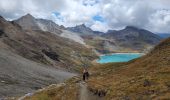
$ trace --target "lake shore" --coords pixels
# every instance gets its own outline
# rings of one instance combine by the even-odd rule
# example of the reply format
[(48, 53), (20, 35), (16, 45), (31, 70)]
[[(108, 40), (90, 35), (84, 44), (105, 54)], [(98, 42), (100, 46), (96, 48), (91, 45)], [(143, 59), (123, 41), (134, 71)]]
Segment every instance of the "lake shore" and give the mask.
[(103, 56), (116, 54), (141, 54), (145, 55), (147, 53), (139, 53), (133, 52), (135, 53), (131, 52), (129, 53), (127, 52), (123, 53), (113, 53), (105, 54), (101, 54), (98, 56)]
[(103, 64), (104, 63), (119, 62), (127, 62), (131, 60), (142, 56), (146, 54), (144, 53), (113, 53), (109, 54), (104, 54), (100, 55), (100, 58), (95, 60), (95, 63)]

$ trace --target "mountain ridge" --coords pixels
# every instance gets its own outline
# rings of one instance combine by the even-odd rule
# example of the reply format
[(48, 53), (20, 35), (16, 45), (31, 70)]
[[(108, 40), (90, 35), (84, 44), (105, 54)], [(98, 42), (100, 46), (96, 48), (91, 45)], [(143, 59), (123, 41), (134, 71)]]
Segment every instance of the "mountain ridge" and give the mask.
[(94, 35), (94, 31), (90, 28), (88, 27), (84, 24), (79, 24), (81, 25), (77, 25), (74, 27), (68, 27), (67, 30), (78, 33), (78, 34), (83, 35)]
[(24, 28), (26, 26), (23, 24), (23, 21), (27, 23), (28, 19), (24, 19), (26, 20), (24, 21), (23, 17), (27, 17), (33, 19), (32, 24), (34, 24), (29, 26), (29, 23), (27, 28), (31, 29), (32, 26), (34, 27), (32, 30), (35, 30), (35, 29), (34, 25), (35, 26), (39, 27), (36, 30), (38, 30), (47, 31), (53, 33), (62, 37), (67, 38), (84, 45), (85, 46), (90, 47), (96, 51), (97, 52), (102, 54), (106, 53), (123, 52), (148, 52), (152, 47), (158, 43), (161, 39), (160, 37), (147, 30), (138, 28), (134, 26), (126, 26), (124, 29), (120, 30), (111, 30), (106, 33), (101, 32), (97, 31), (93, 31), (92, 29), (88, 27), (84, 24), (77, 25), (74, 27), (63, 28), (60, 26), (51, 21), (43, 19), (36, 19), (29, 14), (26, 14), (28, 15), (22, 17), (16, 21), (15, 22), (19, 24), (20, 24), (20, 26)]

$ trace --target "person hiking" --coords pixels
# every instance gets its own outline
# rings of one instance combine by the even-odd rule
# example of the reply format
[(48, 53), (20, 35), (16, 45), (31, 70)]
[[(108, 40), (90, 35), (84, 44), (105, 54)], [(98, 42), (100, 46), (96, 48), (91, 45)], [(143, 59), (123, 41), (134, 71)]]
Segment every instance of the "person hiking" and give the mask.
[(87, 69), (84, 68), (83, 73), (83, 81), (84, 81), (88, 80), (89, 76), (89, 71), (88, 73)]

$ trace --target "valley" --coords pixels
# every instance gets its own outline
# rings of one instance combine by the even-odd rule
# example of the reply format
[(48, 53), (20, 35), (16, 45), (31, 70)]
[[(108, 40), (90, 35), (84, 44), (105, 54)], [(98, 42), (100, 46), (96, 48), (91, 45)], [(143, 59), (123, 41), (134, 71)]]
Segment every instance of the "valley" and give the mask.
[[(86, 83), (89, 92), (83, 95), (92, 94), (93, 94), (93, 96), (89, 96), (84, 100), (95, 100), (93, 97), (95, 96), (99, 96), (96, 100), (123, 100), (130, 99), (139, 100), (137, 99), (145, 100), (149, 99), (154, 100), (168, 100), (170, 95), (169, 92), (170, 92), (169, 87), (170, 82), (169, 81), (170, 79), (169, 74), (170, 68), (169, 70), (170, 60), (170, 38), (168, 38), (155, 47), (151, 52), (137, 59), (132, 60), (128, 62), (122, 63), (118, 63), (98, 64), (94, 64), (94, 66), (89, 69), (91, 75), (89, 79)], [(25, 100), (40, 100), (41, 96), (49, 100), (54, 100), (58, 98), (63, 97), (70, 100), (75, 100), (77, 99), (81, 100), (83, 99), (79, 98), (81, 92), (79, 92), (81, 89), (78, 84), (81, 83), (81, 77), (75, 77), (65, 82), (63, 86), (55, 87), (57, 86), (48, 87), (43, 91), (38, 92), (31, 96), (26, 97)], [(64, 90), (67, 86), (67, 93), (69, 93), (65, 95), (63, 94)], [(57, 95), (58, 91), (59, 91), (60, 95)]]
[[(27, 14), (13, 21), (8, 21), (2, 17), (0, 17), (0, 70), (1, 71), (0, 78), (0, 99), (6, 98), (15, 100), (22, 98), (21, 100), (60, 100), (61, 98), (64, 100), (95, 100), (107, 100), (116, 99), (120, 100), (129, 99), (137, 99), (142, 97), (143, 100), (148, 99), (167, 98), (169, 95), (169, 61), (170, 63), (169, 54), (169, 42), (170, 44), (169, 38), (165, 40), (162, 37), (147, 30), (132, 26), (127, 26), (123, 29), (119, 30), (110, 30), (106, 32), (93, 31), (92, 29), (83, 24), (70, 27), (61, 26), (50, 20), (36, 18), (30, 14)], [(100, 58), (100, 56), (106, 54), (106, 55), (114, 53), (135, 53), (141, 54), (145, 53), (146, 55), (136, 56), (124, 61), (109, 61), (112, 63), (100, 64), (95, 62), (95, 60)], [(82, 70), (87, 67), (90, 73), (90, 78), (85, 82), (82, 81)], [(26, 94), (32, 94), (28, 96), (23, 96)], [(113, 59), (110, 56), (109, 59)]]

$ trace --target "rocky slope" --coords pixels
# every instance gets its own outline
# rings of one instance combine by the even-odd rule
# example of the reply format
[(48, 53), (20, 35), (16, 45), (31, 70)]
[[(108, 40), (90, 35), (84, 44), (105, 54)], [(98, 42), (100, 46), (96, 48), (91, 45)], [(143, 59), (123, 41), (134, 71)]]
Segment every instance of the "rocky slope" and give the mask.
[(60, 70), (57, 69), (50, 66), (48, 66), (38, 63), (32, 61), (24, 58), (10, 51), (11, 48), (7, 46), (4, 48), (5, 43), (4, 45), (1, 41), (0, 44), (0, 86), (0, 99), (7, 97), (19, 96), (36, 91), (38, 89), (42, 88), (51, 84), (56, 83), (62, 82), (67, 79), (72, 77), (76, 75), (74, 74)]
[(64, 30), (62, 30), (62, 32), (60, 36), (66, 38), (71, 39), (69, 40), (74, 40), (75, 42), (85, 45), (87, 44), (85, 43), (83, 38), (76, 33), (70, 31)]

